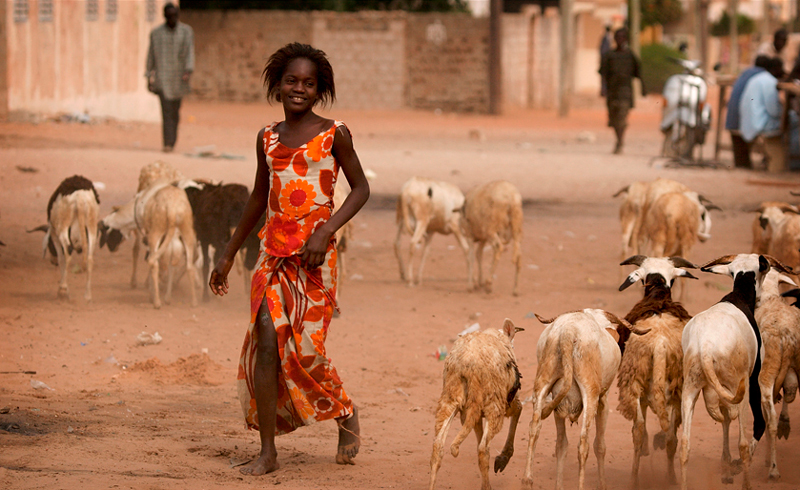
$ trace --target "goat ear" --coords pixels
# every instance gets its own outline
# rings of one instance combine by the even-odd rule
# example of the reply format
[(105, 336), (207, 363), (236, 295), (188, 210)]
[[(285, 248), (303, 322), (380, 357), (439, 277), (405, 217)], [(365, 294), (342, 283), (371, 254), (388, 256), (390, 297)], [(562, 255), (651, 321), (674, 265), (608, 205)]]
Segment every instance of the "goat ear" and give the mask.
[(676, 269), (679, 271), (677, 275), (681, 277), (684, 277), (688, 279), (699, 279), (693, 275), (689, 272), (682, 269)]
[(48, 224), (43, 224), (45, 225), (40, 225), (40, 226), (30, 230), (26, 230), (27, 233), (31, 233), (40, 231), (43, 232), (47, 233), (49, 226)]
[(761, 273), (765, 273), (769, 271), (770, 267), (770, 263), (768, 259), (763, 255), (759, 255), (759, 260), (758, 258), (759, 266), (759, 272)]
[(726, 266), (732, 262), (737, 256), (735, 255), (725, 255), (711, 261), (700, 267), (700, 270), (704, 272), (710, 272), (720, 274), (728, 275), (729, 271), (727, 267), (718, 267), (721, 265)]
[(612, 197), (616, 198), (617, 197), (623, 194), (628, 192), (629, 190), (630, 185), (624, 187), (615, 193)]
[(620, 337), (619, 333), (615, 329), (608, 327), (605, 330), (610, 334), (616, 343), (618, 343), (620, 338)]
[(669, 258), (669, 260), (674, 267), (682, 268), (697, 269), (697, 266), (691, 262), (679, 256), (674, 256)]
[(516, 330), (515, 326), (512, 320), (505, 318), (503, 325), (502, 330), (510, 340), (513, 340)]
[(713, 210), (717, 210), (722, 211), (722, 209), (706, 198), (702, 195), (698, 195), (698, 198), (703, 205), (708, 211)]
[(619, 291), (622, 291), (626, 289), (636, 282), (641, 279), (641, 275), (640, 270), (642, 269), (637, 269), (637, 270), (628, 275), (626, 279), (619, 287)]
[(783, 203), (779, 208), (782, 212), (787, 213), (800, 214), (800, 209), (799, 209), (795, 206), (787, 203)]
[(786, 275), (780, 273), (779, 278), (779, 282), (783, 282), (791, 285), (797, 287), (797, 285), (793, 280), (793, 279)]
[(800, 289), (793, 289), (782, 293), (781, 297), (789, 297), (794, 298), (798, 300), (800, 300)]

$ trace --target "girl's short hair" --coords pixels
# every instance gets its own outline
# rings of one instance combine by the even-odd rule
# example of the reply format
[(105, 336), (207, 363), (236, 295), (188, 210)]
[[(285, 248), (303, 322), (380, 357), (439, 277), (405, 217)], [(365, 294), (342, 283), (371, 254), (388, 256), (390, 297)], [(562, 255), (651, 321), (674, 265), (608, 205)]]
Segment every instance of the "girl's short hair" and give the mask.
[(263, 84), (266, 88), (268, 99), (280, 102), (280, 82), (285, 71), (291, 61), (298, 58), (306, 58), (316, 65), (317, 71), (317, 102), (327, 105), (335, 100), (335, 90), (333, 70), (331, 65), (324, 52), (309, 45), (295, 42), (286, 45), (271, 55), (262, 73)]

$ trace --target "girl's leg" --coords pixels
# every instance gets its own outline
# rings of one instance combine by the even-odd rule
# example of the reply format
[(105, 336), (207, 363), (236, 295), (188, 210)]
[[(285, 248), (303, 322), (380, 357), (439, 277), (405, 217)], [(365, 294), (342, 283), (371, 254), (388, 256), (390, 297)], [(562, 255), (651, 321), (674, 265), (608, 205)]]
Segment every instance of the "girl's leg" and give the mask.
[(352, 415), (347, 418), (341, 419), (336, 419), (339, 426), (339, 432), (338, 449), (336, 459), (337, 464), (355, 464), (354, 459), (358, 453), (360, 448), (360, 430), (357, 407), (354, 404)]
[(274, 441), (275, 437), (276, 418), (278, 394), (278, 371), (280, 367), (276, 331), (265, 301), (261, 306), (257, 316), (258, 340), (254, 377), (254, 388), (261, 445), (261, 450), (258, 458), (239, 470), (244, 474), (259, 476), (277, 470), (279, 466), (277, 459), (277, 452)]

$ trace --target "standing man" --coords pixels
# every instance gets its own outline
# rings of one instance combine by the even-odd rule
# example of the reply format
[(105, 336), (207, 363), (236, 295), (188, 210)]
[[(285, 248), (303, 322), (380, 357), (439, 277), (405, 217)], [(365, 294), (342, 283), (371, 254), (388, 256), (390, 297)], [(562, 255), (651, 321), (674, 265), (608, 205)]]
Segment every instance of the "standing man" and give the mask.
[[(633, 107), (633, 77), (641, 79), (639, 61), (628, 47), (628, 31), (624, 27), (617, 30), (614, 35), (616, 49), (607, 53), (602, 59), (599, 72), (606, 84), (607, 90), (608, 126), (614, 128), (616, 139), (616, 143), (613, 153), (618, 154), (622, 153), (624, 138), (624, 133), (627, 126), (627, 118), (629, 110)], [(642, 96), (646, 95), (644, 83), (642, 83)]]
[(146, 76), (148, 80), (148, 90), (159, 96), (162, 108), (163, 152), (172, 152), (176, 141), (181, 98), (189, 92), (189, 80), (194, 68), (194, 52), (193, 31), (191, 27), (178, 21), (179, 15), (178, 7), (171, 2), (164, 5), (164, 15), (166, 22), (151, 32), (146, 68)]

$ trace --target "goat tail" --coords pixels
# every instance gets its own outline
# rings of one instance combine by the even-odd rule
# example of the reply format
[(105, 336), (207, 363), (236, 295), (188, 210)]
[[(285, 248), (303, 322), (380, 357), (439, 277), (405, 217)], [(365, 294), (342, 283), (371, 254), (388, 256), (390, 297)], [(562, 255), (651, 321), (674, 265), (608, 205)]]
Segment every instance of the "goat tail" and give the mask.
[(79, 243), (80, 251), (86, 250), (88, 254), (88, 247), (89, 243), (88, 241), (87, 214), (85, 208), (85, 206), (81, 206), (78, 210), (76, 218), (78, 222), (79, 236)]
[(462, 379), (465, 394), (464, 401), (462, 408), (462, 426), (457, 434), (450, 447), (450, 451), (453, 456), (457, 457), (459, 453), (460, 445), (466, 438), (475, 426), (480, 421), (481, 415), (481, 408), (483, 405), (483, 400), (479, 399), (470, 390), (466, 379)]
[(662, 432), (668, 432), (670, 428), (670, 422), (666, 407), (666, 392), (669, 388), (670, 384), (667, 378), (667, 359), (668, 355), (665, 347), (663, 341), (657, 343), (654, 349), (653, 358), (653, 372), (652, 376), (653, 380), (652, 386), (653, 390), (653, 404), (652, 408), (659, 420)]
[(396, 217), (396, 222), (403, 225), (404, 232), (409, 235), (413, 235), (414, 231), (411, 221), (411, 210), (409, 204), (401, 192), (397, 202)]
[(701, 364), (705, 375), (708, 380), (713, 386), (715, 390), (718, 394), (721, 400), (730, 405), (735, 405), (741, 402), (744, 396), (746, 389), (746, 382), (747, 378), (742, 378), (740, 382), (736, 393), (733, 394), (721, 384), (714, 369), (713, 360), (710, 355), (705, 354), (701, 356)]
[(559, 339), (561, 355), (560, 358), (563, 364), (563, 369), (562, 384), (558, 392), (554, 394), (553, 398), (550, 403), (543, 407), (542, 412), (542, 419), (546, 418), (563, 400), (568, 394), (573, 382), (574, 363), (573, 352), (573, 336), (565, 335)]

